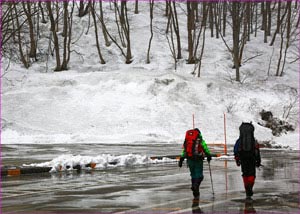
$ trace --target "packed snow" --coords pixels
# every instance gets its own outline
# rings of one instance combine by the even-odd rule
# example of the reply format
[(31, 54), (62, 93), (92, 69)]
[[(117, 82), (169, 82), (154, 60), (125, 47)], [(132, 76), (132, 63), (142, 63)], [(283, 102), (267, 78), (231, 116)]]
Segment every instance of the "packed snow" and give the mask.
[[(104, 155), (99, 155), (95, 157), (90, 156), (72, 155), (63, 155), (59, 156), (48, 162), (28, 164), (28, 165), (24, 164), (24, 166), (29, 167), (52, 167), (50, 172), (67, 171), (71, 171), (75, 169), (79, 166), (82, 169), (88, 170), (92, 168), (97, 170), (98, 169), (102, 169), (113, 168), (122, 166), (126, 166), (143, 165), (150, 164), (167, 163), (176, 161), (177, 160), (167, 158), (157, 159), (152, 159), (144, 155), (140, 155), (132, 154), (115, 156), (110, 154), (102, 154)], [(95, 168), (90, 166), (91, 162), (95, 164)]]
[[(263, 33), (259, 33), (256, 38), (252, 37), (245, 47), (244, 59), (249, 59), (254, 56), (259, 55), (241, 65), (241, 82), (234, 81), (235, 75), (230, 54), (221, 39), (211, 38), (208, 29), (207, 34), (200, 79), (192, 74), (194, 66), (186, 64), (187, 49), (186, 17), (183, 10), (178, 11), (182, 41), (183, 59), (178, 62), (176, 71), (166, 38), (163, 34), (167, 21), (163, 14), (164, 4), (155, 2), (154, 35), (151, 50), (151, 63), (146, 65), (146, 52), (150, 35), (148, 3), (140, 4), (140, 14), (133, 14), (133, 6), (129, 10), (132, 43), (133, 63), (126, 65), (115, 44), (105, 48), (102, 36), (100, 40), (106, 62), (105, 66), (99, 63), (92, 25), (88, 34), (80, 34), (87, 29), (88, 17), (79, 18), (75, 15), (74, 39), (80, 38), (71, 48), (77, 51), (72, 53), (68, 71), (54, 72), (55, 58), (50, 56), (49, 62), (40, 61), (34, 62), (30, 68), (26, 69), (20, 64), (12, 62), (7, 58), (2, 58), (1, 117), (1, 144), (123, 144), (132, 144), (136, 143), (151, 144), (155, 143), (176, 144), (180, 147), (187, 129), (193, 128), (193, 114), (195, 124), (201, 131), (207, 144), (225, 143), (224, 119), (226, 123), (226, 144), (234, 144), (239, 135), (239, 125), (244, 121), (251, 121), (255, 127), (255, 137), (260, 142), (268, 142), (272, 145), (290, 149), (299, 149), (299, 130), (298, 121), (299, 103), (298, 98), (299, 76), (299, 62), (287, 63), (283, 77), (275, 77), (277, 52), (273, 53), (273, 49), (267, 43), (263, 43)], [(50, 166), (83, 164), (93, 161), (100, 163), (97, 167), (106, 167), (111, 160), (117, 160), (119, 165), (152, 163), (149, 157), (135, 155), (115, 156), (103, 154), (95, 157), (71, 156), (61, 156), (40, 165)], [(259, 114), (263, 109), (271, 111), (275, 117), (285, 120), (295, 127), (295, 131), (284, 133), (279, 136), (273, 136), (271, 130), (260, 125), (262, 121)], [(40, 51), (41, 56), (46, 53), (48, 42), (46, 35), (50, 32), (46, 31), (39, 41), (41, 47)], [(292, 105), (289, 117), (283, 118), (288, 105)], [(105, 15), (109, 16), (111, 12), (107, 2)], [(288, 61), (294, 56), (288, 52)], [(40, 27), (46, 30), (49, 23)], [(279, 48), (279, 43), (275, 43), (275, 48)], [(227, 36), (228, 44), (232, 37)], [(271, 57), (272, 62), (268, 73)]]

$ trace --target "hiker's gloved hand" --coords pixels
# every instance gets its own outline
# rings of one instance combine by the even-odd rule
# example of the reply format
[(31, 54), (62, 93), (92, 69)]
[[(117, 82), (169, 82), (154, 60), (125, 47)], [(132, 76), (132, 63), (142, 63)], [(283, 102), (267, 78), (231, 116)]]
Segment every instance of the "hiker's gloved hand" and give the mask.
[(256, 167), (260, 167), (261, 166), (261, 162), (260, 161), (256, 161)]
[(209, 155), (208, 154), (207, 159), (208, 162), (209, 164), (212, 159), (211, 155)]
[(182, 156), (179, 161), (178, 165), (181, 169), (184, 159)]
[(242, 165), (241, 164), (240, 160), (238, 156), (235, 156), (236, 165), (238, 166)]

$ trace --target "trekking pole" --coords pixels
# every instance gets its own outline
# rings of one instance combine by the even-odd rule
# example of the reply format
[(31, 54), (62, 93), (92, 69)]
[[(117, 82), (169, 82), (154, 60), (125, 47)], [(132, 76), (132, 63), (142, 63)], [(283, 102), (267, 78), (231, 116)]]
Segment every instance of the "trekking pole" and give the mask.
[(211, 171), (210, 162), (208, 162), (209, 169), (211, 181), (212, 187), (212, 192), (214, 196), (214, 190), (213, 186), (212, 175)]

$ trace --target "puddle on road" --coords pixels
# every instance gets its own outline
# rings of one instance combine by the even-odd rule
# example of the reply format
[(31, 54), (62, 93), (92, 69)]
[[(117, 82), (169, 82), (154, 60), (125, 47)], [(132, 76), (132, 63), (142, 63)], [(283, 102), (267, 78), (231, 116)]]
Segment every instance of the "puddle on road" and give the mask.
[(295, 212), (299, 211), (300, 206), (299, 205), (299, 197), (298, 192), (292, 192), (285, 194), (258, 194), (253, 200), (249, 200), (244, 198), (234, 199), (221, 205), (214, 206), (206, 209), (201, 210), (206, 211), (213, 209), (214, 212), (222, 211), (231, 212), (238, 211), (244, 213), (254, 213), (269, 212), (271, 211), (279, 213)]
[[(192, 195), (190, 189), (190, 179), (188, 170), (185, 166), (179, 170), (176, 163), (165, 165), (161, 164), (145, 166), (119, 167), (114, 169), (104, 170), (58, 173), (43, 175), (29, 175), (18, 177), (7, 177), (2, 179), (2, 198), (3, 211), (67, 211), (74, 211), (84, 213), (93, 211), (102, 212), (106, 211), (113, 212), (121, 211), (136, 212), (141, 211), (160, 212), (189, 213), (202, 211), (210, 213), (219, 212), (244, 212), (252, 211), (261, 212), (273, 211), (280, 212), (287, 211), (294, 212), (299, 211), (299, 156), (298, 152), (261, 150), (263, 167), (257, 171), (257, 177), (254, 188), (253, 202), (246, 202), (244, 198), (242, 179), (240, 170), (233, 160), (213, 160), (211, 163), (215, 194), (215, 199), (212, 198), (210, 177), (208, 172), (207, 163), (204, 167), (205, 178), (201, 186), (201, 200), (198, 206), (192, 204)], [(34, 148), (24, 146), (23, 160), (36, 162), (42, 157), (36, 153), (31, 157), (29, 150)], [(3, 161), (20, 162), (19, 158), (13, 154), (17, 149), (11, 147), (6, 152), (10, 153)], [(163, 148), (158, 146), (154, 148), (142, 146), (138, 148), (141, 154), (147, 151), (154, 152)], [(94, 152), (102, 150), (105, 146), (101, 145)], [(58, 151), (58, 148), (46, 147), (52, 151)], [(72, 152), (80, 151), (80, 147), (76, 147)], [(131, 148), (126, 145), (124, 153)], [(69, 147), (59, 151), (69, 151)], [(181, 148), (171, 147), (174, 151)], [(25, 195), (20, 195), (27, 192), (31, 194)], [(86, 148), (96, 149), (91, 146)], [(107, 185), (113, 185), (109, 189)], [(93, 151), (88, 149), (87, 153)], [(110, 150), (114, 150), (113, 145)], [(42, 149), (38, 151), (46, 151)]]

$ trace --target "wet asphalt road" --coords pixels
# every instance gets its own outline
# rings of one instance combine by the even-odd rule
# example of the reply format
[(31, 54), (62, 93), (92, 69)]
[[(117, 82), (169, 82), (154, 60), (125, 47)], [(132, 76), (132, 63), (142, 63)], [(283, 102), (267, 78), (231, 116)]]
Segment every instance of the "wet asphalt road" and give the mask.
[[(178, 168), (176, 162), (163, 164), (153, 164), (140, 166), (122, 167), (111, 169), (75, 172), (50, 173), (1, 178), (1, 207), (2, 213), (141, 213), (201, 213), (264, 213), (299, 213), (300, 209), (299, 204), (299, 152), (272, 150), (262, 150), (262, 164), (265, 165), (258, 170), (254, 191), (253, 201), (246, 201), (243, 186), (240, 169), (233, 160), (212, 160), (211, 164), (213, 187), (212, 187), (207, 163), (204, 164), (204, 173), (205, 177), (200, 188), (200, 200), (198, 204), (192, 202), (192, 194), (190, 190), (190, 179), (187, 167)], [(103, 153), (108, 153), (118, 155), (132, 153), (145, 154), (150, 156), (168, 154), (179, 154), (180, 146), (153, 145), (149, 146), (141, 145), (117, 145), (113, 146), (99, 145), (63, 145), (34, 145), (1, 145), (2, 165), (17, 165), (42, 162), (51, 160), (61, 154), (97, 155)]]

